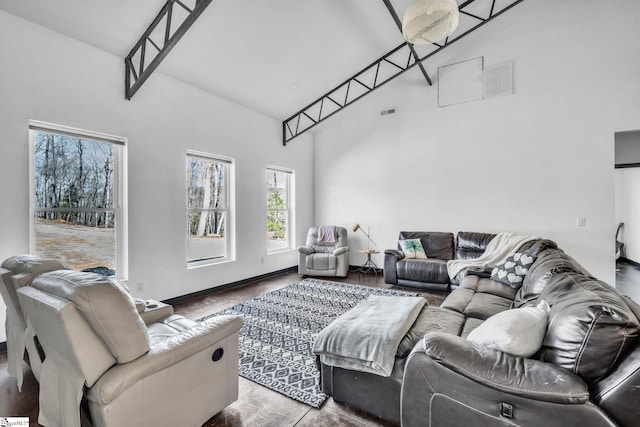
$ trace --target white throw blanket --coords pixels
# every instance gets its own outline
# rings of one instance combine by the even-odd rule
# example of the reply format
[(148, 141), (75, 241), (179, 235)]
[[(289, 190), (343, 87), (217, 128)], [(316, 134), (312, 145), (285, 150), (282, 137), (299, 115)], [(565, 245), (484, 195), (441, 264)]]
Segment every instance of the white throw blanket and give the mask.
[(375, 374), (386, 377), (390, 376), (393, 370), (396, 352), (401, 341), (415, 321), (427, 301), (421, 297), (385, 296), (372, 295), (350, 310), (335, 320), (319, 333), (314, 344), (313, 352), (320, 356), (320, 361), (326, 365)]
[(507, 257), (513, 253), (526, 242), (537, 239), (537, 237), (533, 236), (517, 235), (513, 233), (498, 233), (489, 243), (486, 248), (484, 253), (480, 257), (469, 259), (461, 259), (451, 260), (447, 262), (447, 267), (449, 276), (452, 280), (462, 270), (469, 267), (483, 267), (487, 265), (497, 265), (505, 261)]

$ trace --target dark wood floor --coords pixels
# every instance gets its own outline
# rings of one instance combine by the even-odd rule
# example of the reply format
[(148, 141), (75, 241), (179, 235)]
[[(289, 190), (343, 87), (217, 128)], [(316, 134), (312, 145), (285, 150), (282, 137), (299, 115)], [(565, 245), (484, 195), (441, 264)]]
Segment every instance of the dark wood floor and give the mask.
[[(354, 409), (328, 399), (320, 409), (315, 409), (240, 377), (239, 382), (239, 399), (204, 424), (204, 426), (272, 426), (276, 427), (297, 426), (390, 426), (390, 424)], [(185, 302), (174, 305), (175, 312), (194, 320), (296, 282), (303, 277), (294, 273), (287, 273), (270, 278), (253, 282), (237, 287), (217, 292)], [(6, 353), (0, 353), (0, 416), (29, 416), (32, 426), (37, 426), (38, 402), (38, 384), (25, 363), (24, 365), (25, 378), (22, 392), (18, 392), (15, 378), (7, 376), (7, 362)], [(362, 275), (352, 271), (347, 278), (334, 280), (379, 287), (393, 288), (383, 282), (381, 275)], [(435, 293), (420, 293), (433, 305), (439, 305), (446, 294)]]

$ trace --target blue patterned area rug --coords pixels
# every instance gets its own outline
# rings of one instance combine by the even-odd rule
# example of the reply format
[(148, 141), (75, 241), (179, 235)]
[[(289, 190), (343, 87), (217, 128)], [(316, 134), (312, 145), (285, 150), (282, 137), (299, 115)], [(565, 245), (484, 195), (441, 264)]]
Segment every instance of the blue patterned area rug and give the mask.
[(385, 289), (309, 278), (217, 313), (203, 317), (200, 321), (217, 315), (228, 314), (241, 315), (244, 319), (244, 325), (240, 331), (240, 375), (245, 378), (318, 409), (328, 397), (322, 393), (319, 386), (319, 372), (315, 364), (315, 357), (312, 351), (314, 342), (319, 332), (335, 319), (371, 295), (393, 295), (416, 296), (416, 293)]

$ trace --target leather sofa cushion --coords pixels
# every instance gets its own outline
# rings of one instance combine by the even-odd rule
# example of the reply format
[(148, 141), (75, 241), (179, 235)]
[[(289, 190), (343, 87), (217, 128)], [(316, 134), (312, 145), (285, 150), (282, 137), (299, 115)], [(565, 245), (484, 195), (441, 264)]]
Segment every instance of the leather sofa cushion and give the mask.
[(555, 364), (579, 375), (591, 383), (607, 375), (618, 361), (635, 342), (640, 331), (639, 321), (619, 293), (603, 282), (575, 272), (563, 272), (553, 276), (540, 295), (540, 299), (547, 301), (550, 305), (549, 324), (540, 356), (541, 360)]
[(464, 314), (469, 318), (475, 318), (485, 320), (496, 314), (510, 309), (512, 304), (512, 300), (495, 295), (484, 293), (476, 293), (464, 310)]
[[(399, 240), (416, 239), (420, 239), (420, 241), (428, 258), (435, 258), (443, 260), (451, 260), (454, 256), (454, 237), (453, 233), (445, 232), (419, 232), (401, 231), (399, 234)], [(397, 250), (402, 250), (399, 244)]]
[(83, 315), (96, 333), (103, 341), (120, 364), (130, 362), (145, 354), (150, 348), (149, 338), (144, 323), (138, 313), (133, 299), (116, 281), (101, 275), (70, 270), (60, 270), (36, 276), (31, 285), (35, 288), (72, 302)]
[(197, 322), (179, 315), (173, 314), (148, 325), (148, 333), (151, 347), (179, 333), (187, 330), (197, 325)]
[(459, 287), (446, 298), (441, 305), (441, 307), (461, 313), (468, 317), (477, 318), (483, 320), (497, 313), (511, 308), (513, 299), (517, 291), (509, 286), (491, 279), (478, 277), (479, 276), (470, 275), (465, 277)]
[(460, 334), (460, 336), (466, 339), (470, 333), (474, 330), (484, 322), (484, 320), (479, 319), (469, 317), (471, 318), (467, 318), (463, 326), (463, 328)]
[(414, 281), (433, 283), (441, 283), (445, 284), (449, 282), (449, 280), (446, 261), (439, 259), (430, 258), (426, 259), (403, 259), (397, 262), (396, 266), (398, 279), (404, 279)]
[(456, 259), (465, 259), (476, 258), (483, 254), (488, 244), (496, 235), (489, 233), (467, 232), (458, 232), (457, 236), (456, 255)]
[(424, 306), (414, 323), (399, 344), (396, 357), (405, 357), (412, 350), (416, 343), (422, 339), (426, 333), (433, 331), (441, 331), (457, 335), (459, 335), (465, 320), (464, 315), (453, 311), (444, 309), (438, 307)]
[(313, 270), (331, 270), (336, 269), (337, 265), (337, 260), (336, 256), (330, 253), (317, 253), (306, 256), (306, 268)]

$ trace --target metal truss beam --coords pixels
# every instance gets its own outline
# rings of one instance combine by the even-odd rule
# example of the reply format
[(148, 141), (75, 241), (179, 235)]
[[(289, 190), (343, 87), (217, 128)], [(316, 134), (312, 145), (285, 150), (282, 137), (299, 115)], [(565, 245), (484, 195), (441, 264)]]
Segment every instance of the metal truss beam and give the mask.
[(187, 0), (167, 0), (164, 6), (125, 59), (125, 99), (130, 100), (176, 44), (213, 0), (196, 0), (192, 8), (184, 4)]
[(509, 10), (524, 0), (515, 0), (496, 13), (495, 8), (496, 0), (488, 0), (491, 5), (488, 17), (484, 18), (463, 10), (468, 6), (477, 1), (469, 0), (459, 5), (460, 13), (471, 18), (477, 22), (464, 32), (452, 38), (445, 39), (444, 43), (434, 43), (435, 49), (427, 54), (419, 58), (414, 57), (411, 44), (405, 42), (373, 62), (293, 115), (283, 121), (282, 125), (283, 133), (283, 145), (312, 128), (377, 89), (441, 51)]

